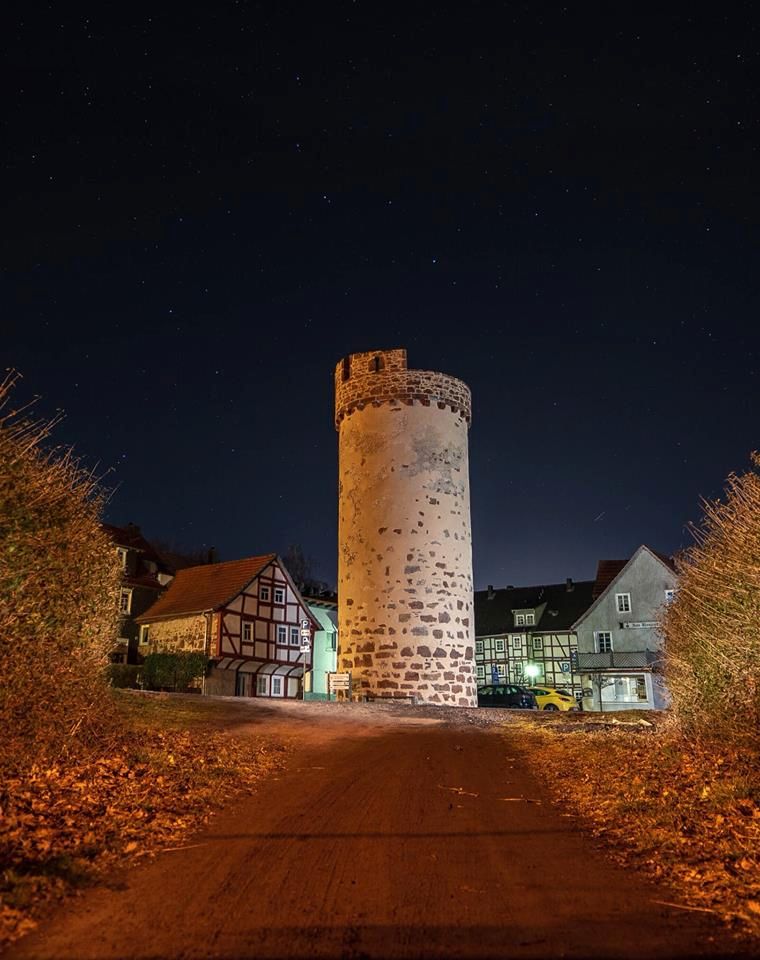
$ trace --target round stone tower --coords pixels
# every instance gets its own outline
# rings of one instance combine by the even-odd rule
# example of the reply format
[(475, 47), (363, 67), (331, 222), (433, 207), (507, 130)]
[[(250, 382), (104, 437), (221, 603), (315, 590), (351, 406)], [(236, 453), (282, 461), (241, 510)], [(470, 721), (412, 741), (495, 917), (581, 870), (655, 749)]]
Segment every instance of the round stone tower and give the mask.
[(408, 369), (405, 349), (351, 354), (338, 363), (335, 373), (335, 423), (339, 436), (339, 560), (338, 572), (339, 670), (351, 672), (363, 692), (379, 697), (415, 697), (418, 702), (472, 706), (477, 704), (474, 656), (473, 593), (468, 463), (468, 430), (471, 417), (470, 389), (456, 378), (440, 373)]

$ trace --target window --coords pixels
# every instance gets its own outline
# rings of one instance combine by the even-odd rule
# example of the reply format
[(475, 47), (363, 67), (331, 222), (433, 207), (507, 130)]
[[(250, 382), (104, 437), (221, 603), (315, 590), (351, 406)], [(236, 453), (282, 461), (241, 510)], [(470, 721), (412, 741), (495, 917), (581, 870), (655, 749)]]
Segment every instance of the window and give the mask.
[(299, 646), (300, 644), (299, 628), (291, 626), (290, 631), (290, 646)]
[(266, 696), (268, 693), (268, 677), (260, 675), (257, 678), (256, 693), (260, 696)]
[(519, 636), (514, 636), (512, 639), (512, 645), (514, 649), (522, 649), (522, 638)]
[(259, 589), (259, 599), (262, 601), (269, 601), (270, 597), (270, 590), (268, 586), (261, 585)]
[(534, 625), (534, 614), (532, 613), (527, 613), (525, 616), (525, 621), (526, 625)]
[(287, 643), (287, 629), (285, 625), (277, 625), (277, 643), (283, 645)]
[(284, 588), (276, 587), (274, 590), (274, 603), (279, 604), (283, 604), (285, 600), (285, 592)]
[(242, 625), (242, 640), (245, 642), (252, 642), (252, 624), (249, 622), (244, 622)]
[(117, 551), (119, 558), (120, 563), (122, 570), (126, 570), (127, 566), (127, 557), (128, 551), (123, 548), (118, 548)]
[(144, 645), (148, 644), (149, 640), (149, 626), (143, 625), (140, 628), (139, 644)]
[(505, 679), (506, 675), (506, 665), (503, 663), (499, 663), (497, 666), (497, 674), (499, 679), (501, 680)]
[(119, 609), (121, 614), (129, 614), (131, 611), (131, 606), (132, 590), (128, 589), (122, 589), (120, 595)]
[(620, 613), (626, 613), (631, 611), (631, 597), (629, 593), (618, 593), (616, 596), (616, 601), (617, 611)]
[(611, 678), (601, 689), (601, 699), (605, 704), (618, 703), (635, 703), (646, 702), (648, 698), (645, 679), (643, 675), (631, 675)]
[(476, 655), (483, 655), (483, 649), (484, 645), (482, 640), (476, 640), (475, 649)]
[(515, 625), (525, 625), (525, 614), (515, 614)]
[(283, 696), (282, 683), (282, 677), (271, 677), (271, 692), (272, 696)]
[(665, 602), (670, 603), (674, 599), (675, 591), (674, 589), (665, 589)]
[(607, 631), (596, 631), (595, 635), (597, 652), (604, 653), (612, 651), (612, 642), (611, 633)]
[(505, 648), (504, 645), (504, 638), (495, 638), (495, 650), (499, 653), (503, 653)]
[(534, 650), (539, 650), (543, 649), (543, 638), (535, 636), (532, 639), (532, 646)]
[(484, 679), (485, 675), (485, 670), (484, 665), (480, 664), (476, 664), (476, 674), (478, 679)]

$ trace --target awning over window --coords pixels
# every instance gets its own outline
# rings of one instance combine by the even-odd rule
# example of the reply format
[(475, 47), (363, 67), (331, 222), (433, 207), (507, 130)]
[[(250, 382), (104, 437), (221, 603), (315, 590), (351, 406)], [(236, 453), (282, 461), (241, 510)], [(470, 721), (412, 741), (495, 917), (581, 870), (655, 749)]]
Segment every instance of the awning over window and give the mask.
[(261, 674), (273, 676), (292, 677), (303, 677), (303, 664), (279, 664), (270, 662), (235, 658), (223, 658), (215, 664), (216, 669), (221, 669), (243, 674)]

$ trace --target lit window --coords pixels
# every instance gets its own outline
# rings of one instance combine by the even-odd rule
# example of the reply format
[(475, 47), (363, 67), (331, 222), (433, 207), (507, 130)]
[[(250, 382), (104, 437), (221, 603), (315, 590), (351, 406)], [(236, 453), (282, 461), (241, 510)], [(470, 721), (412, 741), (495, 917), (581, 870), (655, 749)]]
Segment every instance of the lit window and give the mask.
[(274, 603), (279, 604), (283, 604), (285, 599), (285, 592), (283, 588), (274, 588)]
[(242, 624), (242, 638), (244, 642), (252, 642), (252, 625), (249, 621)]
[(604, 653), (612, 651), (612, 640), (611, 633), (607, 631), (597, 631), (595, 635), (597, 652)]
[(298, 646), (300, 643), (299, 628), (291, 626), (290, 631), (290, 646)]
[(287, 629), (285, 625), (277, 625), (277, 642), (283, 645), (287, 643)]
[(497, 638), (495, 641), (495, 646), (496, 652), (503, 653), (504, 651), (504, 638)]
[(620, 613), (626, 613), (631, 611), (631, 597), (629, 593), (617, 593), (616, 598), (617, 611)]
[(268, 586), (261, 585), (259, 591), (259, 599), (262, 601), (269, 601), (270, 597), (270, 591)]
[(128, 589), (122, 589), (120, 595), (119, 609), (121, 614), (129, 614), (131, 610), (131, 605), (132, 591)]

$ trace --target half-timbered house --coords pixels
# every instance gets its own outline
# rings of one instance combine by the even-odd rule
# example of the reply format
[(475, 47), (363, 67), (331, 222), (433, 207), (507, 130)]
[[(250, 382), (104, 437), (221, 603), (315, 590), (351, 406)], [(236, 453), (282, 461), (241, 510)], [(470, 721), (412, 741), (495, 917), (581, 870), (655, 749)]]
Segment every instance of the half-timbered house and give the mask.
[(179, 571), (164, 595), (137, 619), (141, 627), (140, 648), (142, 655), (154, 652), (201, 652), (210, 658), (210, 667), (202, 689), (208, 694), (260, 697), (293, 698), (301, 696), (303, 671), (311, 666), (311, 650), (302, 650), (302, 638), (311, 639), (320, 626), (279, 558), (275, 553), (233, 561), (186, 568)]
[(535, 684), (563, 688), (580, 699), (582, 691), (581, 680), (576, 667), (578, 642), (572, 623), (591, 605), (593, 581), (575, 582), (568, 578), (565, 583), (524, 587), (509, 586), (504, 589), (495, 589), (490, 585), (486, 591), (476, 591), (474, 608), (476, 637), (475, 648), (477, 682), (479, 686), (508, 682), (529, 686)]

